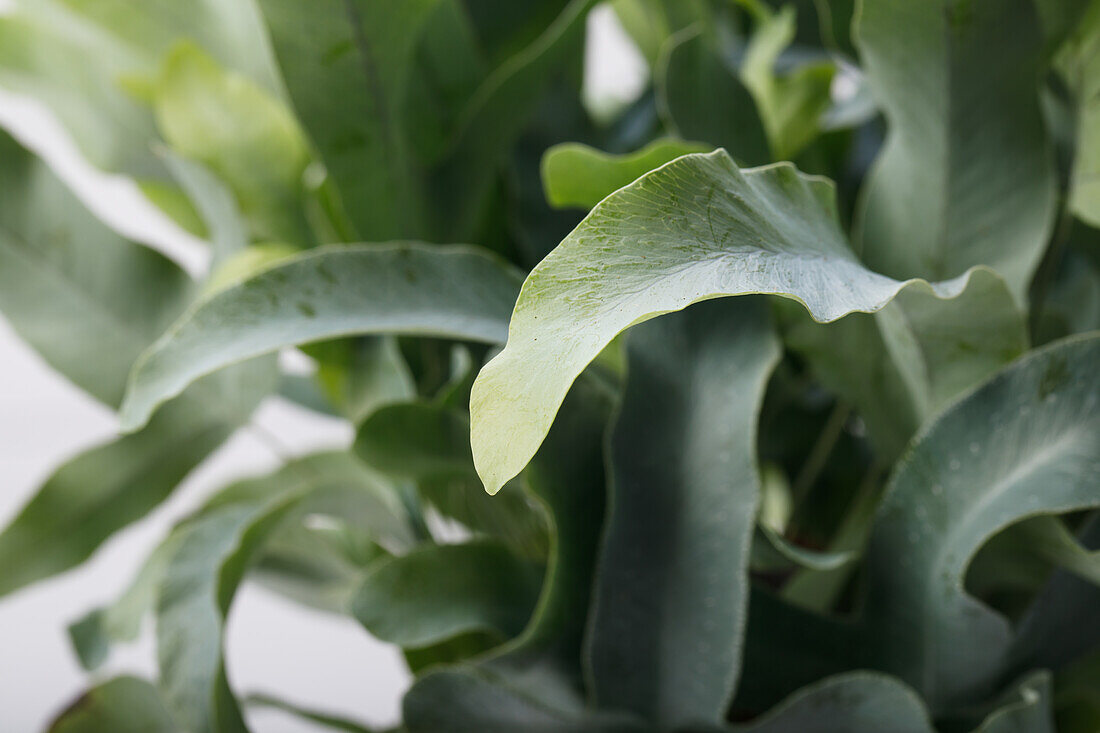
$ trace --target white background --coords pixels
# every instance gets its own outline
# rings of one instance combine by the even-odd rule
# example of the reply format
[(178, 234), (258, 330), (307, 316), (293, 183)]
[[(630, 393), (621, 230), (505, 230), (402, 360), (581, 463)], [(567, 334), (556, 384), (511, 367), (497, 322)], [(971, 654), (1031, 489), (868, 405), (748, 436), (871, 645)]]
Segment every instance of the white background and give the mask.
[[(117, 597), (146, 555), (176, 520), (198, 505), (206, 495), (236, 477), (265, 473), (278, 465), (269, 447), (246, 429), (239, 432), (196, 472), (153, 515), (114, 536), (81, 568), (0, 599), (0, 733), (37, 733), (89, 684), (69, 647), (65, 627), (84, 613)], [(311, 611), (247, 583), (232, 606), (227, 636), (227, 665), (231, 684), (238, 693), (261, 691), (378, 726), (398, 720), (400, 697), (410, 680), (397, 652), (371, 638), (352, 620)], [(6, 525), (60, 462), (115, 435), (115, 416), (57, 374), (20, 340), (0, 314), (0, 526)], [(0, 124), (48, 161), (97, 215), (122, 233), (167, 253), (193, 274), (202, 273), (206, 260), (205, 248), (148, 205), (128, 182), (102, 174), (83, 163), (65, 132), (40, 105), (0, 91)], [(606, 7), (599, 8), (590, 16), (586, 97), (600, 105), (631, 100), (645, 83), (645, 66)], [(275, 397), (262, 404), (253, 421), (294, 454), (350, 444), (351, 426), (309, 413)], [(136, 644), (116, 651), (97, 677), (129, 672), (152, 678), (155, 674), (155, 653), (149, 627)], [(317, 729), (275, 711), (249, 714), (254, 733), (298, 733)]]

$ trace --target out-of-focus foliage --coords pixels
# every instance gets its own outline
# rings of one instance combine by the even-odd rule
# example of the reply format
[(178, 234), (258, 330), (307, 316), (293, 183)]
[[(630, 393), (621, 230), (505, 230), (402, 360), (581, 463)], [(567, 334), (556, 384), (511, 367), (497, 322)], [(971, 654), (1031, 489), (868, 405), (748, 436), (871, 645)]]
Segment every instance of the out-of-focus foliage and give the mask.
[[(328, 728), (364, 731), (360, 724), (230, 688), (223, 660), (225, 621), (241, 582), (258, 581), (300, 603), (358, 620), (365, 632), (400, 647), (414, 677), (399, 730), (407, 733), (632, 731), (1090, 733), (1100, 726), (1100, 301), (1100, 0), (614, 0), (609, 4), (649, 68), (641, 97), (614, 113), (591, 114), (581, 101), (590, 0), (19, 0), (0, 20), (0, 87), (45, 103), (93, 165), (134, 179), (149, 199), (211, 245), (211, 271), (193, 279), (168, 258), (109, 230), (15, 139), (0, 139), (0, 311), (48, 365), (120, 415), (121, 435), (62, 464), (0, 535), (0, 596), (80, 565), (111, 535), (155, 508), (272, 394), (353, 424), (354, 446), (286, 461), (277, 471), (226, 485), (167, 534), (120, 597), (74, 621), (69, 631), (77, 659), (91, 672), (155, 617), (159, 677), (100, 680), (53, 723), (55, 733), (244, 733), (250, 706), (273, 706)], [(274, 353), (296, 348), (316, 366), (309, 376), (280, 374)]]

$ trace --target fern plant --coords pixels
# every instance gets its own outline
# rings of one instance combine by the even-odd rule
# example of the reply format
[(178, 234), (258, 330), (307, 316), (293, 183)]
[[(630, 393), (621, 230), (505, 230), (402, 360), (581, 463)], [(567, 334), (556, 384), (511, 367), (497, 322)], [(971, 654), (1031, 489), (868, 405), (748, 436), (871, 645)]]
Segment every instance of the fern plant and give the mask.
[[(55, 733), (242, 733), (249, 705), (292, 706), (230, 690), (223, 659), (225, 620), (240, 583), (255, 579), (304, 604), (356, 618), (368, 633), (400, 647), (415, 680), (404, 699), (401, 732), (628, 731), (1089, 733), (1100, 725), (1100, 219), (1100, 3), (1095, 0), (793, 0), (615, 0), (610, 4), (649, 66), (649, 85), (633, 104), (595, 116), (580, 102), (589, 0), (20, 0), (0, 21), (0, 86), (46, 103), (94, 165), (132, 178), (156, 205), (211, 245), (211, 272), (195, 281), (170, 259), (100, 224), (43, 164), (9, 137), (0, 142), (0, 310), (52, 367), (120, 415), (120, 436), (61, 465), (0, 536), (0, 595), (79, 566), (113, 533), (150, 512), (272, 393), (356, 425), (353, 448), (308, 456), (218, 491), (167, 535), (119, 600), (74, 621), (69, 631), (80, 663), (92, 671), (154, 616), (160, 678), (101, 680), (50, 727)], [(274, 354), (296, 347), (313, 359), (313, 376), (282, 375)], [(360, 731), (358, 724), (299, 709), (318, 725)]]

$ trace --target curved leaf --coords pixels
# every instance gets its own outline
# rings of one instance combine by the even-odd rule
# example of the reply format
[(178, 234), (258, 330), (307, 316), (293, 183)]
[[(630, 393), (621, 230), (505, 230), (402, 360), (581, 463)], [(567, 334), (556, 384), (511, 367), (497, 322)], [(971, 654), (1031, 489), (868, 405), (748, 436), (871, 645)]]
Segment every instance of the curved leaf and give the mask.
[(311, 723), (326, 729), (342, 731), (346, 733), (373, 733), (370, 729), (358, 723), (320, 711), (305, 708), (271, 696), (259, 694), (249, 695), (245, 702), (246, 706), (250, 708), (265, 708), (278, 710), (294, 717)]
[(146, 681), (132, 677), (117, 677), (101, 684), (87, 692), (56, 719), (48, 729), (48, 733), (179, 733), (155, 687)]
[(480, 660), (430, 672), (418, 679), (404, 700), (405, 721), (410, 733), (531, 730), (572, 731), (636, 730), (632, 728), (605, 728), (585, 710), (582, 688), (581, 647), (589, 605), (605, 499), (602, 442), (611, 402), (594, 380), (581, 379), (574, 388), (557, 423), (525, 477), (532, 492), (546, 505), (553, 524), (552, 546), (541, 598), (530, 623), (520, 636)]
[[(873, 269), (896, 278), (923, 277), (934, 281), (955, 276), (978, 264), (988, 265), (1004, 276), (1017, 300), (1022, 304), (1031, 275), (1045, 248), (1056, 213), (1057, 185), (1051, 148), (1040, 111), (1039, 86), (1045, 71), (1044, 38), (1033, 0), (981, 0), (960, 4), (945, 0), (911, 3), (888, 0), (866, 0), (857, 16), (856, 38), (867, 79), (889, 122), (888, 138), (865, 186), (862, 216), (863, 260)], [(905, 29), (903, 42), (899, 41), (898, 29)]]
[(14, 13), (0, 16), (0, 85), (43, 102), (66, 128), (86, 158), (97, 167), (147, 180), (167, 177), (151, 145), (156, 138), (152, 112), (132, 96), (127, 84), (134, 76), (154, 73), (164, 53), (180, 39), (191, 39), (224, 65), (277, 93), (281, 85), (263, 33), (262, 22), (252, 2), (196, 2), (183, 14), (175, 0), (153, 0), (136, 5), (116, 2), (79, 2), (75, 0), (17, 0)]
[(548, 202), (554, 207), (576, 207), (590, 209), (611, 193), (632, 182), (642, 175), (684, 154), (707, 152), (713, 148), (707, 145), (683, 141), (673, 138), (662, 138), (633, 153), (614, 155), (577, 143), (562, 143), (551, 148), (543, 154), (541, 169), (543, 185)]
[(95, 218), (45, 165), (0, 132), (0, 241), (0, 309), (18, 333), (55, 369), (100, 401), (114, 408), (122, 401), (127, 373), (138, 356), (184, 308), (197, 289), (184, 272), (170, 260), (155, 251), (123, 239)]
[[(0, 307), (17, 332), (55, 368), (93, 396), (113, 407), (121, 400), (126, 374), (139, 354), (194, 293), (195, 286), (175, 264), (156, 252), (120, 238), (93, 217), (51, 172), (8, 138), (0, 134), (0, 186), (6, 194), (0, 200)], [(80, 564), (112, 533), (139, 518), (165, 499), (188, 473), (240, 426), (274, 383), (274, 363), (264, 360), (240, 366), (195, 384), (142, 431), (90, 449), (58, 468), (0, 536), (0, 595)]]
[[(1092, 622), (1096, 608), (1100, 607), (1100, 586), (1066, 570), (1054, 573), (1016, 625), (1010, 656), (1010, 671), (1020, 674), (1028, 670), (1043, 667), (1058, 670), (1075, 661), (1100, 645), (1100, 629)], [(1090, 552), (1093, 558), (1100, 549), (1100, 515), (1094, 514), (1081, 531), (1078, 540), (1078, 547)]]
[(433, 545), (402, 556), (381, 561), (371, 568), (352, 602), (352, 614), (374, 637), (408, 648), (421, 648), (475, 631), (493, 634), (501, 641), (513, 637), (523, 629), (538, 597), (542, 576), (541, 568), (518, 557), (500, 543), (476, 542), (454, 545)]
[(481, 733), (513, 733), (518, 730), (534, 733), (645, 733), (651, 729), (641, 723), (620, 715), (592, 713), (565, 713), (510, 687), (507, 676), (499, 677), (476, 667), (459, 671), (444, 668), (430, 673), (418, 680), (405, 699), (404, 708), (407, 727), (411, 733), (468, 733), (475, 730)]
[[(168, 497), (189, 473), (232, 434), (275, 383), (268, 365), (245, 364), (196, 384), (196, 388), (168, 405), (142, 430), (88, 450), (58, 468), (0, 534), (0, 595), (69, 569), (85, 561), (112, 534), (144, 516)], [(210, 409), (207, 399), (197, 399), (198, 394), (211, 398), (220, 393), (209, 389), (213, 385), (238, 390), (232, 397), (244, 403), (233, 420), (231, 408), (224, 415)]]
[(1043, 672), (1036, 674), (1020, 683), (1015, 689), (1011, 690), (998, 701), (999, 707), (987, 715), (974, 733), (1056, 733), (1051, 708), (1051, 681), (1049, 673)]
[(964, 291), (969, 276), (931, 285), (923, 281), (898, 282), (862, 267), (848, 248), (837, 220), (831, 185), (823, 179), (802, 175), (789, 163), (741, 171), (724, 151), (679, 158), (608, 197), (527, 277), (512, 315), (507, 346), (478, 375), (471, 398), (473, 456), (488, 491), (493, 493), (524, 466), (539, 446), (567, 389), (579, 373), (620, 331), (645, 320), (710, 298), (755, 293), (779, 294), (802, 302), (815, 320), (832, 321), (850, 312), (879, 310), (906, 286), (950, 298)]
[(408, 530), (397, 514), (396, 497), (346, 454), (321, 454), (289, 463), (273, 475), (232, 485), (213, 497), (197, 518), (182, 525), (157, 598), (156, 613), (157, 648), (162, 690), (168, 707), (183, 729), (200, 733), (224, 733), (245, 730), (239, 707), (227, 684), (222, 656), (224, 622), (234, 596), (243, 576), (270, 537), (294, 513), (326, 499), (332, 501), (334, 516), (348, 516), (351, 507), (365, 502), (368, 510), (356, 509), (371, 523), (380, 542), (393, 541)]
[(759, 720), (747, 725), (736, 726), (729, 730), (741, 733), (786, 733), (791, 730), (803, 733), (875, 733), (888, 730), (892, 733), (935, 733), (928, 712), (920, 698), (912, 689), (895, 679), (881, 674), (866, 672), (853, 672), (826, 678), (795, 693)]
[(411, 244), (321, 248), (283, 261), (245, 281), (218, 292), (196, 305), (151, 347), (135, 366), (121, 414), (123, 428), (132, 430), (145, 422), (159, 403), (176, 394), (196, 378), (245, 359), (291, 345), (351, 334), (380, 333), (407, 333), (443, 336), (491, 343), (503, 340), (508, 311), (515, 298), (517, 278), (511, 269), (475, 249)]
[(470, 448), (468, 419), (464, 412), (432, 403), (398, 403), (381, 408), (361, 424), (355, 443), (355, 453), (373, 468), (395, 479), (415, 482), (422, 500), (445, 516), (460, 522), (475, 533), (481, 533), (503, 540), (524, 556), (545, 557), (547, 540), (545, 521), (540, 507), (533, 502), (524, 487), (516, 485), (494, 497), (486, 495), (474, 469)]
[(898, 465), (877, 514), (868, 549), (868, 595), (863, 616), (875, 663), (915, 685), (936, 711), (967, 696), (986, 692), (1006, 661), (1011, 635), (1007, 620), (963, 592), (963, 575), (971, 557), (987, 539), (1005, 526), (1032, 514), (1064, 512), (1100, 504), (1096, 483), (1100, 475), (1100, 386), (1095, 367), (1100, 359), (1100, 335), (1065, 340), (1021, 358), (926, 426)]
[[(793, 306), (782, 309), (789, 314), (786, 341), (807, 359), (823, 384), (853, 404), (868, 425), (868, 436), (877, 449), (879, 459), (886, 462), (896, 457), (920, 425), (950, 400), (985, 379), (1028, 347), (1026, 320), (1002, 278), (988, 270), (974, 270), (964, 290), (952, 300), (942, 300), (916, 289), (901, 291), (895, 300), (873, 315), (856, 314), (837, 323), (818, 325)], [(860, 359), (848, 358), (859, 353)]]
[(290, 110), (276, 97), (243, 75), (227, 71), (193, 42), (180, 42), (168, 52), (151, 87), (151, 100), (159, 131), (167, 143), (179, 153), (206, 166), (231, 188), (256, 239), (308, 244), (314, 241), (302, 210), (303, 175), (311, 157), (303, 135)]
[(829, 571), (841, 568), (854, 562), (858, 553), (848, 550), (815, 551), (795, 544), (767, 525), (758, 524), (753, 535), (751, 565), (753, 570), (764, 572), (772, 572), (799, 568), (817, 571)]
[(628, 374), (622, 405), (611, 435), (612, 490), (588, 645), (593, 698), (600, 708), (631, 711), (662, 729), (723, 720), (738, 678), (748, 592), (748, 563), (759, 493), (755, 438), (756, 421), (767, 380), (781, 352), (763, 301), (746, 299), (706, 302), (636, 329), (628, 339)]
[(193, 205), (206, 230), (206, 236), (211, 246), (211, 268), (214, 272), (225, 261), (246, 248), (249, 242), (249, 237), (237, 203), (230, 189), (203, 164), (177, 154), (167, 147), (160, 151), (165, 164)]

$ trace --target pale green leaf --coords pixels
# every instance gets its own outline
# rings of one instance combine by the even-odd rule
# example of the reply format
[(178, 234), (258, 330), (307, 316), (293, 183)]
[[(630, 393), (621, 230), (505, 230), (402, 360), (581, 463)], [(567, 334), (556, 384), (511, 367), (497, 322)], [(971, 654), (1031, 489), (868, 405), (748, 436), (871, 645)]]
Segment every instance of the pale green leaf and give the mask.
[(32, 96), (43, 103), (55, 114), (74, 139), (83, 154), (98, 167), (136, 177), (140, 180), (168, 178), (152, 147), (156, 135), (152, 112), (131, 94), (125, 82), (135, 75), (147, 76), (155, 72), (164, 53), (180, 39), (191, 39), (227, 68), (243, 74), (275, 94), (281, 87), (256, 8), (250, 0), (195, 0), (181, 13), (178, 0), (150, 0), (136, 4), (120, 0), (18, 0), (13, 14), (0, 16), (0, 87)]
[(303, 214), (303, 174), (311, 157), (296, 119), (282, 101), (243, 75), (227, 71), (194, 43), (182, 42), (171, 48), (151, 85), (151, 102), (160, 134), (175, 151), (206, 166), (231, 189), (255, 239), (311, 244), (313, 239)]
[(282, 262), (237, 285), (225, 289), (198, 303), (155, 343), (135, 365), (121, 416), (123, 427), (130, 430), (144, 423), (159, 403), (177, 393), (194, 379), (239, 361), (283, 347), (346, 335), (374, 333), (404, 333), (440, 336), (493, 343), (503, 340), (507, 315), (515, 297), (517, 278), (510, 268), (475, 249), (407, 244), (321, 248)]
[(723, 720), (737, 682), (748, 595), (748, 563), (759, 493), (755, 440), (756, 421), (766, 382), (781, 353), (763, 301), (744, 299), (707, 302), (638, 328), (628, 339), (628, 374), (622, 405), (611, 436), (612, 493), (611, 508), (602, 551), (588, 647), (594, 698), (599, 707), (633, 712), (664, 730), (694, 722)]
[(570, 383), (622, 329), (709, 298), (756, 293), (779, 294), (802, 302), (817, 321), (832, 321), (854, 311), (879, 311), (907, 286), (942, 298), (956, 296), (965, 289), (969, 276), (931, 285), (923, 281), (900, 282), (867, 270), (851, 254), (837, 220), (832, 187), (826, 180), (801, 174), (788, 163), (741, 171), (724, 151), (680, 157), (607, 198), (527, 277), (512, 316), (507, 347), (480, 372), (471, 396), (473, 456), (481, 476), (491, 494), (522, 469), (539, 446)]
[(830, 91), (834, 70), (832, 63), (825, 61), (807, 62), (783, 73), (777, 71), (776, 64), (781, 54), (795, 38), (796, 18), (793, 6), (785, 6), (780, 12), (763, 12), (746, 48), (740, 71), (742, 81), (752, 94), (768, 137), (774, 158), (781, 160), (791, 159), (821, 132), (823, 116), (831, 104)]
[(943, 0), (910, 3), (903, 0), (865, 0), (857, 17), (857, 42), (869, 83), (890, 124), (886, 143), (865, 185), (861, 225), (863, 258), (870, 268), (896, 278), (920, 277), (935, 280), (953, 277), (978, 264), (989, 265), (1004, 277), (1017, 301), (1022, 303), (1032, 274), (1047, 244), (1056, 211), (1057, 186), (1051, 148), (1040, 111), (1038, 90), (1045, 68), (1042, 29), (1032, 0), (978, 0), (961, 4)]
[(577, 143), (565, 143), (552, 147), (544, 153), (542, 161), (542, 180), (548, 202), (554, 207), (575, 207), (590, 209), (611, 193), (632, 182), (640, 176), (682, 155), (712, 150), (708, 145), (681, 141), (673, 138), (662, 138), (633, 153), (614, 155)]
[(212, 267), (216, 267), (224, 261), (245, 248), (249, 242), (247, 229), (236, 201), (226, 185), (205, 166), (196, 161), (181, 156), (165, 147), (160, 153), (169, 170), (192, 203), (204, 226), (206, 235), (211, 245)]

